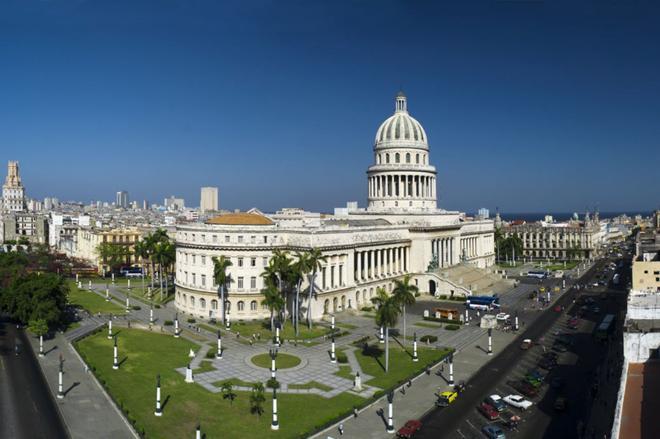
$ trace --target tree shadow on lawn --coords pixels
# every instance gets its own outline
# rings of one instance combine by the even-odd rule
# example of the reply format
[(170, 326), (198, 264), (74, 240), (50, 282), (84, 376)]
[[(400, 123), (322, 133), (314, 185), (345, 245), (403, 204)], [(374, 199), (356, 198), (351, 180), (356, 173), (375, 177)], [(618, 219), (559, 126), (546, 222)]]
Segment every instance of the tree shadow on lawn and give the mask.
[(164, 411), (166, 406), (168, 403), (170, 399), (170, 395), (167, 395), (164, 400), (161, 406), (161, 410)]
[(385, 368), (379, 357), (384, 354), (384, 350), (377, 345), (370, 345), (365, 343), (362, 349), (362, 355), (373, 358), (376, 361), (383, 371), (385, 371)]
[(126, 356), (120, 361), (119, 362), (118, 364), (120, 367), (127, 361), (128, 357), (129, 356)]
[(391, 337), (403, 350), (403, 351), (407, 353), (410, 358), (413, 358), (413, 354), (401, 343), (397, 337)]

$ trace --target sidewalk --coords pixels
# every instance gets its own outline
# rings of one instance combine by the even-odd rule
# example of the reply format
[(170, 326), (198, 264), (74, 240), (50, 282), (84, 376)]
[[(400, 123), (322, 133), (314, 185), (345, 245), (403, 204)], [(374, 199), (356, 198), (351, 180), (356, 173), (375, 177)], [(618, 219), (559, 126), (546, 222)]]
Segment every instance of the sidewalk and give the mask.
[[(394, 427), (397, 431), (408, 420), (421, 418), (425, 413), (433, 408), (436, 400), (435, 391), (451, 390), (451, 386), (447, 385), (448, 373), (448, 365), (444, 365), (444, 371), (437, 376), (436, 372), (441, 371), (441, 366), (432, 369), (430, 375), (424, 374), (413, 380), (410, 388), (405, 387), (405, 395), (400, 388), (394, 394), (393, 411)], [(454, 355), (454, 382), (466, 381), (497, 354), (497, 349), (509, 344), (517, 335), (516, 333), (506, 333), (499, 331), (493, 331), (493, 345), (494, 355), (489, 357), (483, 349), (488, 344), (485, 336), (473, 340)], [(394, 437), (386, 432), (386, 418), (379, 413), (387, 414), (388, 404), (385, 396), (374, 404), (361, 411), (356, 419), (352, 416), (342, 421), (344, 429), (343, 437), (351, 439)], [(339, 433), (336, 425), (312, 436), (312, 438), (339, 438)]]
[(53, 339), (44, 341), (44, 347), (45, 357), (38, 357), (39, 345), (39, 340), (33, 336), (28, 335), (33, 349), (38, 359), (53, 396), (57, 394), (58, 386), (59, 357), (61, 353), (64, 362), (63, 388), (65, 395), (64, 399), (56, 399), (56, 403), (73, 439), (83, 439), (96, 438), (101, 439), (134, 438), (138, 437), (96, 380), (91, 371), (87, 372), (83, 362), (63, 334), (57, 333)]

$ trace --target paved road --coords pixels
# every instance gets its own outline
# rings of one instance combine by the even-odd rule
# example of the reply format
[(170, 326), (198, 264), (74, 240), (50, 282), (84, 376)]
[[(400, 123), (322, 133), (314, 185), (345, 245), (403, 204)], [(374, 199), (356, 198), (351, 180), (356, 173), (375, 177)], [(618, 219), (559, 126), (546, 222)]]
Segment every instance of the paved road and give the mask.
[[(507, 377), (521, 358), (519, 347), (517, 343), (511, 343), (483, 368), (473, 376), (469, 382), (468, 389), (446, 410), (436, 409), (432, 411), (423, 418), (424, 427), (419, 433), (419, 438), (451, 437), (455, 435), (460, 424), (468, 417), (474, 413), (474, 409), (486, 395), (486, 391)], [(549, 310), (540, 315), (531, 323), (525, 327), (521, 338), (539, 339), (552, 327), (561, 315)], [(576, 294), (576, 289), (571, 289), (560, 298), (554, 305), (562, 305), (568, 307), (572, 302)], [(472, 426), (473, 431), (469, 431), (468, 435), (461, 433), (458, 437), (478, 437), (482, 436), (478, 429)], [(597, 269), (592, 267), (582, 279), (588, 279), (593, 276)]]
[[(29, 346), (23, 330), (17, 330), (14, 325), (0, 318), (0, 437), (16, 439), (67, 438), (68, 436), (59, 414), (32, 350)], [(20, 348), (19, 356), (14, 353), (17, 341)]]

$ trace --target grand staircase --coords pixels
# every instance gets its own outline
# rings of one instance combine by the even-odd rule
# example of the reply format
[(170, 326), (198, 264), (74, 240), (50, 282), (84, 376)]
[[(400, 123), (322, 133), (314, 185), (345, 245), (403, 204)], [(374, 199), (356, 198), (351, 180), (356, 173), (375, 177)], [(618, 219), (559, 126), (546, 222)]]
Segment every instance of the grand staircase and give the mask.
[(433, 270), (439, 277), (471, 291), (475, 295), (489, 295), (498, 294), (510, 289), (513, 285), (513, 281), (508, 279), (503, 279), (501, 275), (490, 272), (490, 270), (478, 268), (468, 263), (463, 263), (452, 267)]

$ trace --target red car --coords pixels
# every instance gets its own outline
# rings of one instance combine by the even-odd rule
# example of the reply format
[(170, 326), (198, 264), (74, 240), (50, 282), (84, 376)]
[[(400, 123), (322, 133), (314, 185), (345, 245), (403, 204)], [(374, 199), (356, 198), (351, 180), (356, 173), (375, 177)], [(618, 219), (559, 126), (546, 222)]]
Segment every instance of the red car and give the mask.
[(579, 318), (575, 317), (574, 317), (568, 320), (568, 327), (571, 329), (577, 329), (580, 322)]
[(408, 420), (403, 427), (400, 428), (397, 432), (397, 437), (404, 438), (408, 439), (414, 437), (415, 433), (420, 429), (422, 425), (421, 421), (417, 420)]
[(489, 420), (491, 421), (495, 420), (499, 418), (499, 412), (494, 408), (490, 405), (486, 403), (481, 403), (477, 410)]

